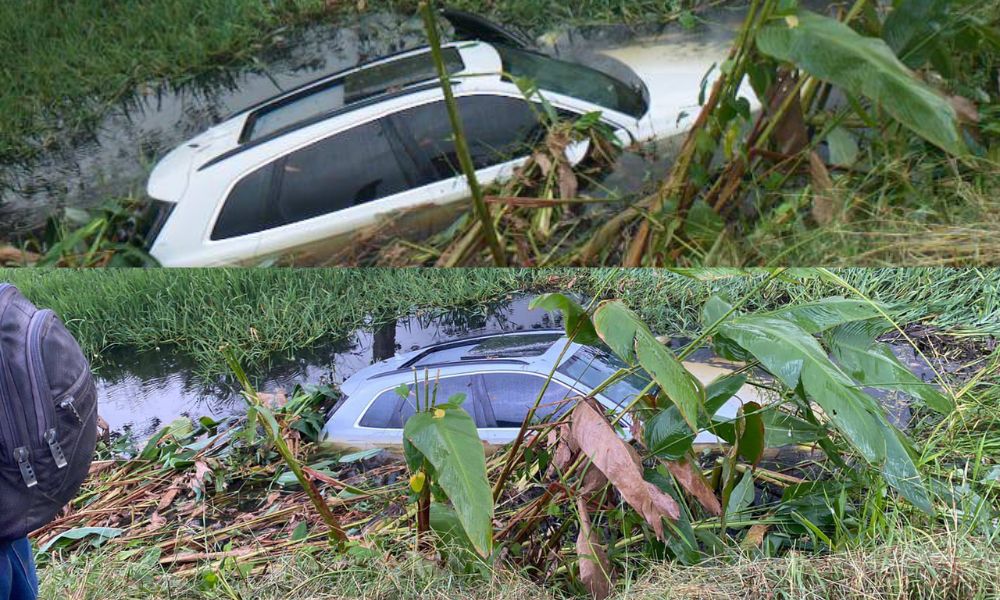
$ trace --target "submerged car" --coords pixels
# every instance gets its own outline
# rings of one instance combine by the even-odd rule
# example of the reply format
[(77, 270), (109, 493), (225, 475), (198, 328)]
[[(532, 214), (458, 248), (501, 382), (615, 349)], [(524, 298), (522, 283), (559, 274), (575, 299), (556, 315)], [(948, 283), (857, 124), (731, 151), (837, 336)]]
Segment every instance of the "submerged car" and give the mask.
[[(402, 354), (360, 370), (345, 381), (340, 388), (344, 396), (333, 408), (324, 427), (323, 440), (339, 447), (355, 449), (399, 447), (402, 443), (402, 429), (408, 417), (415, 413), (414, 386), (416, 373), (418, 394), (424, 395), (426, 374), (439, 402), (458, 394), (465, 394), (464, 408), (475, 421), (481, 439), (491, 445), (501, 445), (513, 441), (551, 373), (551, 380), (534, 415), (534, 421), (540, 423), (557, 417), (581, 396), (592, 396), (610, 411), (626, 407), (649, 382), (643, 375), (631, 374), (594, 394), (596, 388), (625, 365), (609, 351), (573, 343), (563, 352), (568, 340), (562, 331), (538, 331), (496, 334), (453, 341)], [(759, 399), (754, 388), (746, 385), (715, 414), (722, 418), (733, 419), (742, 403)], [(731, 371), (723, 367), (694, 363), (685, 365), (704, 383)], [(695, 444), (717, 444), (720, 440), (710, 433), (702, 432), (696, 437)], [(400, 394), (402, 385), (411, 391), (406, 399)]]
[[(247, 109), (170, 151), (153, 169), (146, 188), (157, 208), (147, 237), (150, 252), (163, 266), (200, 266), (258, 262), (300, 251), (344, 247), (361, 230), (388, 219), (409, 219), (412, 229), (425, 228), (448, 206), (453, 216), (470, 193), (459, 166), (440, 83), (428, 47), (388, 57), (313, 81)], [(641, 75), (631, 71), (630, 83), (594, 69), (502, 43), (477, 41), (446, 44), (442, 51), (479, 181), (485, 183), (509, 178), (544, 134), (537, 97), (527, 101), (513, 79), (532, 79), (543, 97), (561, 114), (572, 117), (597, 112), (624, 143), (667, 137), (685, 130), (695, 109), (705, 70), (692, 68), (668, 78), (659, 72), (652, 96)], [(581, 160), (587, 151), (585, 141), (566, 148), (571, 163)]]

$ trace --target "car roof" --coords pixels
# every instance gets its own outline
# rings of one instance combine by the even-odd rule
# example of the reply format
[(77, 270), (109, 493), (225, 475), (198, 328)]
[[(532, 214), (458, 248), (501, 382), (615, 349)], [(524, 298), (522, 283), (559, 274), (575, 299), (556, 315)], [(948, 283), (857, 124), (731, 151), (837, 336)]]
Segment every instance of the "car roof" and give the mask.
[[(320, 122), (339, 116), (355, 113), (373, 105), (399, 97), (440, 88), (436, 74), (430, 78), (426, 77), (426, 70), (399, 85), (373, 93), (366, 94), (328, 110), (321, 111), (262, 136), (251, 139), (250, 132), (259, 117), (297, 99), (307, 98), (332, 87), (353, 75), (370, 72), (417, 57), (429, 56), (430, 47), (423, 47), (387, 56), (321, 77), (281, 93), (236, 113), (218, 125), (189, 140), (185, 145), (199, 146), (208, 143), (213, 147), (207, 152), (199, 153), (206, 158), (194, 166), (200, 171), (257, 146)], [(462, 68), (449, 68), (455, 86), (461, 83), (465, 86), (486, 84), (487, 80), (498, 81), (500, 77), (500, 56), (490, 44), (477, 41), (461, 41), (445, 44), (441, 49), (457, 53)]]

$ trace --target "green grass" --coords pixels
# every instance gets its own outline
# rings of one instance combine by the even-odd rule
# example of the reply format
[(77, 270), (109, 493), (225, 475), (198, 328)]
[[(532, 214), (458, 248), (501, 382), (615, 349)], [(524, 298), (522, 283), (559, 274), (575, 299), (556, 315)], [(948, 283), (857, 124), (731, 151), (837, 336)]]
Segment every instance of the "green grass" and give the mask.
[[(168, 573), (155, 563), (156, 552), (147, 555), (96, 551), (70, 556), (40, 570), (42, 598), (57, 597), (66, 589), (78, 590), (77, 600), (135, 600), (151, 598), (208, 599), (255, 598), (261, 600), (337, 599), (346, 598), (410, 599), (465, 598), (472, 600), (525, 600), (564, 597), (558, 592), (498, 568), (490, 578), (450, 573), (434, 563), (411, 556), (403, 559), (359, 558), (324, 552), (301, 552), (275, 560), (264, 570), (243, 576), (237, 569), (212, 570), (207, 568), (195, 575), (180, 576)], [(773, 559), (738, 558), (685, 567), (669, 563), (658, 563), (635, 582), (620, 582), (613, 600), (709, 600), (735, 598), (805, 598), (887, 600), (903, 598), (966, 600), (996, 598), (1000, 593), (1000, 549), (975, 539), (946, 534), (933, 538), (915, 539), (890, 546), (871, 545), (824, 556), (795, 555)]]
[[(361, 3), (318, 0), (123, 0), (117, 3), (100, 0), (55, 1), (51, 0), (23, 0), (0, 3), (0, 71), (6, 86), (0, 98), (0, 164), (40, 153), (50, 143), (79, 135), (92, 127), (111, 104), (130, 98), (141, 85), (165, 80), (176, 86), (213, 70), (238, 64), (247, 64), (271, 43), (278, 30), (315, 21), (347, 19), (361, 11), (389, 10), (414, 11), (417, 3), (411, 0), (376, 0)], [(537, 30), (546, 25), (567, 22), (635, 22), (675, 15), (680, 1), (630, 3), (590, 0), (569, 5), (553, 0), (520, 0), (495, 4), (481, 0), (463, 0), (454, 5)]]
[(0, 3), (0, 68), (6, 86), (0, 100), (0, 162), (7, 162), (38, 151), (57, 138), (74, 137), (91, 125), (110, 104), (130, 97), (139, 85), (164, 78), (177, 85), (213, 69), (239, 61), (246, 61), (269, 42), (269, 34), (282, 26), (317, 17), (325, 10), (323, 0), (292, 0), (277, 2), (259, 2), (251, 0), (173, 0), (104, 2), (100, 0), (62, 2), (47, 0), (31, 0)]
[[(226, 344), (236, 350), (241, 361), (256, 364), (276, 354), (305, 349), (317, 343), (339, 339), (360, 327), (412, 314), (416, 310), (439, 310), (496, 301), (520, 291), (563, 290), (619, 297), (633, 307), (659, 333), (686, 337), (701, 331), (700, 312), (704, 301), (715, 292), (739, 298), (757, 285), (765, 272), (743, 275), (728, 271), (703, 271), (701, 280), (661, 270), (548, 269), (532, 270), (246, 269), (74, 271), (76, 270), (0, 270), (0, 279), (15, 283), (37, 304), (51, 308), (61, 315), (91, 357), (115, 346), (143, 350), (172, 344), (210, 370), (226, 369), (218, 348)], [(854, 269), (837, 271), (865, 295), (895, 305), (906, 322), (924, 319), (939, 328), (970, 334), (1000, 334), (1000, 270)], [(850, 294), (845, 290), (809, 271), (794, 271), (770, 283), (747, 306), (748, 310), (768, 309), (792, 301)]]

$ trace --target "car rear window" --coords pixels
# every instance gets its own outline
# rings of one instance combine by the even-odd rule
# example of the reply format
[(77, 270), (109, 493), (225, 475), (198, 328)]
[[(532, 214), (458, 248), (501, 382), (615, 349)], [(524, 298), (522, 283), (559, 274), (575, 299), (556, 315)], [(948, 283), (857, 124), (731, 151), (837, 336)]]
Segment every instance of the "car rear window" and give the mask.
[(582, 65), (557, 60), (541, 54), (498, 45), (496, 48), (501, 57), (503, 70), (506, 76), (530, 79), (541, 89), (580, 99), (638, 118), (646, 113), (648, 106), (642, 91), (606, 74)]
[[(437, 72), (429, 52), (420, 54), (365, 68), (329, 82), (309, 88), (256, 110), (250, 115), (240, 141), (246, 143), (289, 129), (360, 101), (373, 97), (398, 91), (411, 85), (436, 79)], [(450, 74), (454, 74), (464, 69), (464, 64), (458, 51), (454, 48), (446, 48), (442, 51), (446, 68)]]

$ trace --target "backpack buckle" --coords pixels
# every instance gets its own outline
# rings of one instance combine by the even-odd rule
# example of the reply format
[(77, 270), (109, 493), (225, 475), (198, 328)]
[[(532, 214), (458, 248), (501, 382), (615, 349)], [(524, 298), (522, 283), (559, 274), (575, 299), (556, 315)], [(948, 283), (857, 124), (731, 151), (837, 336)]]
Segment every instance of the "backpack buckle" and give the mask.
[(58, 470), (67, 466), (67, 460), (57, 438), (57, 431), (53, 428), (46, 431), (44, 435), (44, 438), (47, 443)]
[(34, 487), (38, 482), (32, 466), (29, 461), (30, 453), (26, 447), (20, 447), (15, 449), (14, 454), (15, 461), (17, 462), (22, 478), (28, 488)]

